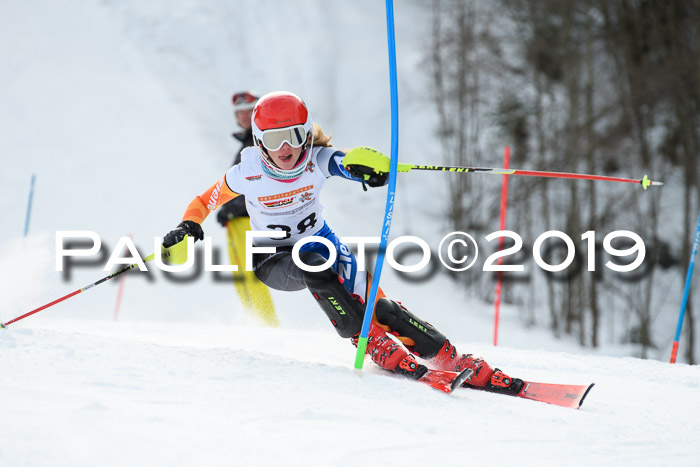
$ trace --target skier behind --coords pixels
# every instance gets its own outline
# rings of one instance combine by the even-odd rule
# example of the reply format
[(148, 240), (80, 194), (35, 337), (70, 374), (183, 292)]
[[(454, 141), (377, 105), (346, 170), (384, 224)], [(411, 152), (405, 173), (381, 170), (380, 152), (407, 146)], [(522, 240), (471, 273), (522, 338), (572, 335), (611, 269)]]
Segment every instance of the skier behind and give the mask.
[[(270, 288), (286, 291), (295, 291), (308, 288), (341, 337), (351, 339), (356, 346), (362, 324), (371, 276), (363, 271), (358, 271), (355, 257), (323, 220), (320, 192), (325, 180), (331, 176), (338, 176), (377, 187), (387, 184), (388, 174), (377, 169), (386, 166), (386, 155), (365, 150), (363, 165), (355, 163), (347, 168), (343, 166), (344, 153), (330, 146), (330, 140), (317, 125), (313, 124), (307, 107), (301, 98), (290, 92), (274, 92), (262, 96), (254, 107), (252, 118), (254, 146), (243, 149), (240, 164), (235, 165), (215, 184), (188, 205), (181, 223), (164, 237), (163, 247), (169, 249), (185, 241), (187, 235), (203, 240), (201, 224), (211, 211), (231, 200), (245, 194), (252, 230), (283, 232), (284, 238), (255, 237), (254, 246), (276, 247), (276, 253), (253, 254), (253, 266), (256, 276)], [(507, 394), (517, 394), (523, 385), (522, 380), (508, 377), (499, 370), (493, 370), (485, 361), (470, 354), (459, 354), (444, 334), (430, 324), (414, 315), (399, 303), (388, 299), (380, 289), (368, 338), (367, 350), (372, 360), (382, 368), (418, 380), (429, 377), (430, 370), (415, 359), (417, 355), (436, 369), (457, 372), (473, 370), (464, 385)], [(320, 272), (307, 272), (296, 266), (292, 258), (292, 247), (299, 240), (309, 236), (323, 237), (335, 245), (338, 254), (335, 265)], [(330, 255), (327, 247), (318, 241), (301, 246), (300, 259), (310, 267), (325, 264)]]
[(251, 118), (255, 105), (260, 97), (253, 91), (236, 92), (232, 97), (232, 102), (234, 110), (234, 114), (237, 124), (241, 127), (242, 131), (233, 133), (232, 136), (242, 144), (241, 148), (237, 152), (231, 165), (235, 165), (241, 162), (241, 153), (243, 149), (254, 144), (251, 122)]
[[(259, 98), (256, 93), (249, 91), (236, 92), (232, 97), (232, 102), (236, 121), (242, 130), (231, 134), (235, 139), (239, 141), (242, 145), (235, 155), (232, 166), (240, 163), (242, 150), (254, 144), (251, 123), (251, 118), (253, 110)], [(241, 195), (235, 198), (221, 207), (217, 214), (217, 221), (222, 227), (226, 227), (227, 222), (236, 217), (249, 217), (245, 205), (245, 197)]]

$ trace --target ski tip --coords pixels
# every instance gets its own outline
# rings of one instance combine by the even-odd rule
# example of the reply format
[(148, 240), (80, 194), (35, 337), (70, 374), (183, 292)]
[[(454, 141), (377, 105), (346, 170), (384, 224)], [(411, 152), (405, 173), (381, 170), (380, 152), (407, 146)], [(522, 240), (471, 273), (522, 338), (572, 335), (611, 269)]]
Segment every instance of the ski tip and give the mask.
[(2, 329), (6, 328), (6, 324), (2, 323), (0, 323), (0, 329)]
[(461, 386), (467, 379), (471, 377), (473, 370), (471, 369), (466, 369), (460, 373), (451, 384), (451, 388), (450, 393)]
[(595, 384), (596, 383), (593, 383), (588, 386), (588, 387), (579, 401), (578, 408), (580, 408), (588, 394), (591, 390)]

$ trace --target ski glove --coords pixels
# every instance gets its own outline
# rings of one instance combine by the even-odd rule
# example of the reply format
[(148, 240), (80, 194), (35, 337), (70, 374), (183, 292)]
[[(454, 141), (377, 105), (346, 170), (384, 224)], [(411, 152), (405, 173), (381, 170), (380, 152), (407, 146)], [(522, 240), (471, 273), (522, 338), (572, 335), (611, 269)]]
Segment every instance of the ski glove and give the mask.
[(169, 248), (183, 240), (187, 234), (191, 236), (196, 240), (203, 240), (204, 236), (203, 231), (200, 224), (188, 220), (182, 222), (174, 229), (165, 235), (163, 239), (163, 245), (165, 248)]
[(351, 175), (361, 180), (363, 184), (363, 187), (366, 191), (365, 183), (371, 187), (378, 187), (386, 185), (388, 181), (389, 173), (385, 172), (378, 172), (371, 167), (355, 164), (344, 167)]
[(390, 159), (378, 150), (368, 147), (357, 147), (348, 152), (343, 159), (343, 164), (353, 177), (359, 178), (363, 184), (363, 188), (366, 192), (366, 184), (372, 187), (384, 186), (388, 180), (390, 168)]

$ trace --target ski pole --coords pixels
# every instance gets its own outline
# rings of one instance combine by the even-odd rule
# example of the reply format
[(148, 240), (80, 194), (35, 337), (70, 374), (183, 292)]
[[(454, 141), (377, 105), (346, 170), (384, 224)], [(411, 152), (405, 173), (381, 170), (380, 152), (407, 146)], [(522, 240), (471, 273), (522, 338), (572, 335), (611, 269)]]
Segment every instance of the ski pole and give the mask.
[(675, 337), (672, 348), (670, 363), (675, 363), (677, 354), (682, 327), (688, 300), (695, 261), (700, 243), (700, 217), (699, 217), (688, 267), (679, 317)]
[(391, 155), (389, 171), (389, 179), (385, 213), (378, 255), (375, 268), (357, 347), (355, 362), (355, 369), (362, 370), (368, 340), (368, 336), (379, 286), (379, 282), (383, 266), (385, 252), (391, 226), (395, 196), (398, 160), (399, 126), (396, 57), (394, 23), (393, 0), (385, 0), (386, 10), (390, 82), (391, 124), (392, 128), (391, 149)]
[(555, 178), (593, 180), (641, 184), (645, 190), (650, 186), (662, 186), (663, 182), (649, 180), (647, 175), (644, 175), (643, 180), (635, 179), (595, 175), (574, 173), (528, 170), (497, 168), (447, 166), (409, 164), (406, 163), (398, 165), (398, 172), (408, 172), (412, 170), (421, 170), (451, 172), (462, 173), (473, 173), (477, 172), (496, 175), (516, 175)]
[[(139, 264), (135, 263), (111, 274), (93, 283), (72, 292), (47, 304), (28, 312), (5, 323), (0, 323), (0, 328), (4, 328), (11, 324), (43, 310), (63, 301), (89, 289), (117, 276), (138, 266)], [(151, 260), (155, 257), (155, 253), (153, 253), (145, 258), (143, 262), (147, 262)]]

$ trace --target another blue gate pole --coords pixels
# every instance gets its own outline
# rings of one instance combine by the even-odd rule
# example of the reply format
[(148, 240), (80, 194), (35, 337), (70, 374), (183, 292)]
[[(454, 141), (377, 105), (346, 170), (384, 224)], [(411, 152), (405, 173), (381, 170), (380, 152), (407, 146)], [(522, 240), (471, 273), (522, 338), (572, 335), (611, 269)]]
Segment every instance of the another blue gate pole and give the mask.
[(700, 216), (699, 216), (689, 264), (687, 272), (681, 307), (677, 327), (675, 338), (673, 344), (670, 363), (675, 363), (677, 354), (682, 327), (688, 300), (695, 260), (697, 255), (698, 249), (700, 242)]
[(27, 237), (29, 229), (31, 214), (33, 199), (34, 188), (36, 176), (35, 174), (32, 174), (30, 185), (29, 197), (28, 202), (25, 219), (24, 233), (24, 237)]
[(398, 100), (395, 40), (393, 5), (393, 0), (386, 0), (386, 12), (390, 78), (391, 118), (392, 131), (390, 169), (386, 207), (379, 250), (370, 290), (358, 344), (355, 363), (355, 368), (362, 369), (367, 345), (369, 329), (374, 311), (374, 306), (378, 291), (391, 224), (395, 198), (397, 170), (398, 166), (398, 140), (399, 136), (398, 115)]

